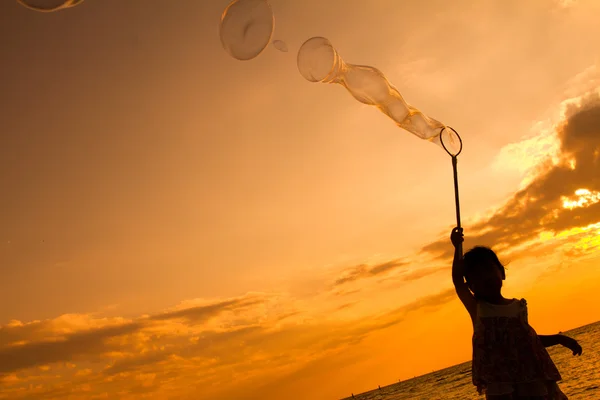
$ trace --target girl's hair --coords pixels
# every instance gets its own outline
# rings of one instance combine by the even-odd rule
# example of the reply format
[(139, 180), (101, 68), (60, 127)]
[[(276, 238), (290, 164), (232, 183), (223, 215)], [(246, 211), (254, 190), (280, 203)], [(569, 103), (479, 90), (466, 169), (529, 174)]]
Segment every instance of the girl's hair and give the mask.
[(505, 277), (505, 266), (501, 263), (496, 254), (491, 248), (483, 246), (475, 246), (464, 254), (463, 259), (464, 271), (466, 283), (469, 284), (474, 272), (479, 268), (481, 268), (490, 261), (499, 268), (504, 280)]

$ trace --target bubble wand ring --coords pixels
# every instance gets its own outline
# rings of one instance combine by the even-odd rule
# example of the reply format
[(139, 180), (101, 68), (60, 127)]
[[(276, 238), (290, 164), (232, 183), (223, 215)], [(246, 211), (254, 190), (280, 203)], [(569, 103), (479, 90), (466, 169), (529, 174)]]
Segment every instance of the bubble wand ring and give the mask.
[[(450, 155), (452, 159), (453, 175), (454, 180), (455, 202), (456, 211), (457, 227), (461, 228), (460, 208), (459, 199), (458, 185), (457, 164), (457, 157), (462, 151), (463, 146), (461, 137), (456, 130), (448, 126), (444, 126), (446, 127), (442, 127), (439, 136), (440, 142), (445, 151)], [(455, 155), (447, 149), (443, 141), (443, 136), (442, 134), (445, 129), (450, 129), (455, 134), (459, 141), (460, 146), (458, 151)]]

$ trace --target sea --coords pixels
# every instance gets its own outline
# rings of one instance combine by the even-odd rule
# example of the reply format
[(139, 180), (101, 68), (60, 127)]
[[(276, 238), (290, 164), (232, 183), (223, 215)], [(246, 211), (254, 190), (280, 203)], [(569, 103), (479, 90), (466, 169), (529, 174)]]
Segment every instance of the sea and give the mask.
[[(570, 400), (600, 400), (600, 321), (561, 333), (576, 339), (583, 348), (582, 356), (573, 356), (571, 351), (559, 345), (548, 348), (549, 353), (560, 372), (563, 379), (559, 384), (560, 388)], [(389, 385), (343, 399), (366, 400), (395, 400), (414, 399), (433, 400), (442, 399), (465, 400), (480, 400), (486, 398), (477, 393), (476, 389), (471, 380), (471, 360), (451, 367), (411, 379)]]

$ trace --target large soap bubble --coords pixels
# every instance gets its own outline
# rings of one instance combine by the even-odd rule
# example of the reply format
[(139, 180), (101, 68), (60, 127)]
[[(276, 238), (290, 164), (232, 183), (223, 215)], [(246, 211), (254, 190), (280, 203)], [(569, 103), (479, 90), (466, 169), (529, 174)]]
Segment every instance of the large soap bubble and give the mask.
[(40, 12), (51, 12), (73, 7), (83, 2), (83, 0), (17, 0), (18, 3), (32, 10)]
[(427, 116), (417, 109), (406, 103), (400, 93), (386, 78), (382, 72), (373, 67), (345, 63), (327, 38), (319, 37), (313, 37), (305, 42), (298, 51), (297, 62), (299, 71), (304, 78), (311, 82), (336, 83), (345, 87), (353, 97), (362, 103), (374, 106), (392, 119), (400, 127), (423, 139), (434, 142), (454, 154), (458, 153), (462, 147), (460, 140), (455, 131), (436, 120)]
[(249, 60), (258, 56), (270, 43), (274, 28), (274, 16), (270, 4), (265, 0), (234, 0), (227, 6), (222, 15), (220, 25), (220, 36), (223, 47), (231, 56), (239, 60)]

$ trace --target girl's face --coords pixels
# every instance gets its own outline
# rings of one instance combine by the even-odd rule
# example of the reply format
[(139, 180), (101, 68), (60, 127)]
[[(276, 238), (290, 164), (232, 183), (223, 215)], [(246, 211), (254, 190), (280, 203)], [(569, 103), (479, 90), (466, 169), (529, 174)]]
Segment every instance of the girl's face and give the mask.
[(499, 296), (501, 291), (503, 278), (499, 267), (492, 262), (487, 262), (476, 267), (473, 272), (471, 277), (469, 286), (472, 292), (477, 296), (483, 298), (493, 298)]

